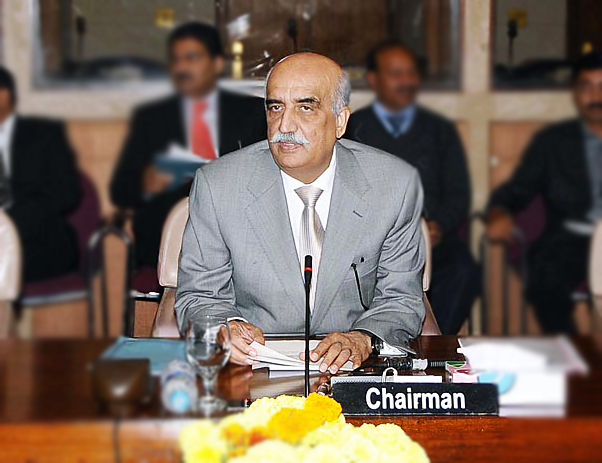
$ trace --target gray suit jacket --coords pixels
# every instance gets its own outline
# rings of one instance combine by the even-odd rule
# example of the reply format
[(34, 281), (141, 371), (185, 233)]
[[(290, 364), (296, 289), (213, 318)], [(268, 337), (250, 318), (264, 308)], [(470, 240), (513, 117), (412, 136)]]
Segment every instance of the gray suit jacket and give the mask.
[[(183, 239), (175, 306), (180, 326), (196, 313), (214, 311), (229, 317), (241, 317), (258, 326), (266, 333), (304, 333), (305, 297), (302, 273), (293, 238), (280, 171), (265, 141), (250, 146), (206, 165), (197, 171), (190, 195), (190, 212)], [(425, 312), (421, 280), (425, 259), (425, 247), (420, 225), (423, 197), (418, 172), (404, 161), (376, 149), (351, 141), (344, 140), (337, 143), (337, 165), (319, 271), (311, 327), (312, 334), (359, 329), (373, 333), (392, 345), (400, 345), (420, 333)], [(370, 309), (365, 311), (360, 303), (352, 263), (356, 263), (364, 302)]]

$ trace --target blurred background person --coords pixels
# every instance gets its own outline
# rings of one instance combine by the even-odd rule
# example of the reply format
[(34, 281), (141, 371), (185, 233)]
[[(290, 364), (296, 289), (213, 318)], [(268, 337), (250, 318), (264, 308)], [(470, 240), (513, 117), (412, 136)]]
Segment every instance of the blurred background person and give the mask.
[(429, 297), (440, 328), (443, 334), (456, 334), (468, 316), (478, 292), (478, 276), (477, 267), (466, 244), (460, 240), (458, 233), (460, 228), (468, 218), (471, 199), (470, 181), (463, 146), (452, 122), (415, 103), (421, 81), (417, 59), (413, 52), (398, 41), (388, 41), (380, 44), (370, 51), (367, 61), (367, 81), (376, 94), (376, 102), (355, 112), (351, 116), (345, 137), (378, 148), (401, 158), (418, 169), (424, 189), (425, 199), (424, 215), (428, 225), (433, 253), (433, 273)]
[(77, 240), (75, 232), (67, 221), (67, 217), (79, 204), (82, 194), (79, 183), (74, 154), (69, 144), (63, 122), (46, 119), (20, 116), (16, 113), (17, 101), (17, 91), (12, 73), (0, 66), (0, 182), (4, 185), (3, 204), (16, 226), (22, 242), (25, 282), (39, 281), (59, 276), (75, 269), (78, 262)]
[[(231, 93), (218, 88), (218, 79), (224, 68), (224, 53), (219, 33), (213, 26), (192, 22), (181, 25), (170, 33), (167, 44), (170, 72), (176, 94), (138, 108), (133, 115), (130, 130), (111, 184), (111, 199), (117, 206), (134, 211), (133, 228), (135, 237), (137, 266), (156, 266), (163, 224), (170, 210), (179, 200), (188, 196), (194, 170), (203, 163), (266, 138), (265, 108), (261, 98)], [(157, 163), (157, 159), (174, 159), (173, 164)], [(188, 166), (187, 171), (182, 173), (181, 166)]]
[(515, 215), (527, 206), (538, 194), (544, 198), (547, 219), (543, 234), (532, 247), (528, 255), (529, 277), (526, 296), (533, 305), (542, 330), (547, 333), (576, 333), (576, 327), (573, 317), (574, 303), (570, 294), (586, 280), (590, 238), (595, 220), (602, 219), (602, 53), (592, 52), (581, 57), (574, 66), (572, 93), (579, 117), (547, 127), (537, 134), (527, 149), (519, 166), (510, 180), (494, 191), (489, 203), (487, 235), (492, 240), (511, 240)]
[(0, 184), (2, 191), (0, 203), (14, 222), (21, 239), (24, 269), (24, 282), (32, 282), (53, 278), (68, 273), (76, 268), (78, 263), (77, 234), (68, 223), (67, 217), (78, 205), (82, 196), (74, 154), (68, 141), (63, 123), (47, 119), (20, 116), (16, 113), (17, 103), (17, 91), (13, 76), (8, 70), (0, 66)]

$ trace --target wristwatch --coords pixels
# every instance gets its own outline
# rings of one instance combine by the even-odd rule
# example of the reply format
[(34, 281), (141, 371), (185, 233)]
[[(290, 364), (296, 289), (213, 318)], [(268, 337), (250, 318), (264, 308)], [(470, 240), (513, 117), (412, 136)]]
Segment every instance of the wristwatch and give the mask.
[(383, 345), (383, 341), (379, 337), (372, 334), (370, 334), (371, 336), (371, 342), (372, 350), (371, 355), (374, 356), (378, 356), (380, 353), (382, 349)]

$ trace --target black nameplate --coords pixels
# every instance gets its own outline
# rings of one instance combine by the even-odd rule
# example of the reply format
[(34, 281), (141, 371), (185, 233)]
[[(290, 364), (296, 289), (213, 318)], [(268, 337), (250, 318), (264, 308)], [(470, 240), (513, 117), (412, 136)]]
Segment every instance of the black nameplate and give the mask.
[(493, 384), (413, 383), (381, 383), (355, 382), (353, 383), (337, 383), (333, 385), (333, 398), (340, 403), (345, 415), (499, 415), (497, 386)]

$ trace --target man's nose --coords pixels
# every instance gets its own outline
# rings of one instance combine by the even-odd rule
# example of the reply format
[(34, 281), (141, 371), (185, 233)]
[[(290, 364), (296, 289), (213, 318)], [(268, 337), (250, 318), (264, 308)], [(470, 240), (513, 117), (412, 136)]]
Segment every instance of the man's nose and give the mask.
[(297, 131), (297, 125), (295, 116), (292, 109), (285, 109), (282, 114), (280, 121), (279, 127), (279, 131), (283, 133), (289, 133), (289, 132), (293, 133)]

